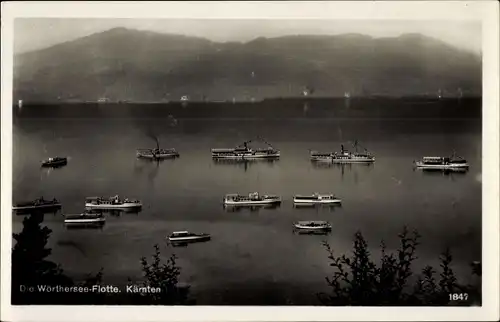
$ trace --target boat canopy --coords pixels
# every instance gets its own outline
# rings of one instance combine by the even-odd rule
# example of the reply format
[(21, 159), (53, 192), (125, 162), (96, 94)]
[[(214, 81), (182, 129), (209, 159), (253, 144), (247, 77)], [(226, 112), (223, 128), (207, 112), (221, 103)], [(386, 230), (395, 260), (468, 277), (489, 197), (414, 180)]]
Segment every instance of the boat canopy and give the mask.
[(173, 236), (180, 236), (187, 235), (191, 234), (187, 231), (176, 231), (178, 232), (174, 232), (170, 235)]

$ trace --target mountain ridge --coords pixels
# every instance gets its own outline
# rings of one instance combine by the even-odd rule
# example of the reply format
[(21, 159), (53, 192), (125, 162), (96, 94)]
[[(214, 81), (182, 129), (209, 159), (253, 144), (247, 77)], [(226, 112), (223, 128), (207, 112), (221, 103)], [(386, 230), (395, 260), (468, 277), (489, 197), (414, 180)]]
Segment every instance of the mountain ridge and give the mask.
[(390, 96), (435, 95), (440, 88), (442, 95), (481, 96), (481, 56), (458, 49), (438, 39), (419, 34), (406, 34), (396, 37), (376, 38), (360, 34), (324, 35), (292, 35), (269, 38), (261, 37), (245, 42), (216, 42), (203, 38), (118, 27), (35, 51), (14, 55), (14, 99), (42, 102), (49, 101), (93, 101), (105, 97), (112, 101), (157, 101), (178, 100), (185, 95), (197, 100), (224, 99), (250, 100), (277, 97), (294, 97), (303, 95), (304, 91), (313, 96), (343, 96), (346, 91), (355, 96), (385, 95)]

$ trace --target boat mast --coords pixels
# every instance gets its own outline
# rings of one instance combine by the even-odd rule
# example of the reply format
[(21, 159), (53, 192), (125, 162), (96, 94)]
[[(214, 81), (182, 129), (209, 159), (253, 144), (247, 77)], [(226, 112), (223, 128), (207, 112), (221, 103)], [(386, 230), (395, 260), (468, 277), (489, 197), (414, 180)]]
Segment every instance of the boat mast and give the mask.
[(273, 146), (271, 144), (261, 137), (257, 137), (269, 146), (269, 147), (273, 148)]
[(368, 150), (364, 147), (360, 145), (359, 144), (358, 140), (357, 139), (353, 142), (355, 143), (353, 144), (356, 150), (357, 153), (358, 151), (357, 147), (360, 146), (367, 154), (368, 152)]
[(358, 140), (356, 139), (353, 144), (353, 145), (355, 149), (356, 153), (358, 153)]

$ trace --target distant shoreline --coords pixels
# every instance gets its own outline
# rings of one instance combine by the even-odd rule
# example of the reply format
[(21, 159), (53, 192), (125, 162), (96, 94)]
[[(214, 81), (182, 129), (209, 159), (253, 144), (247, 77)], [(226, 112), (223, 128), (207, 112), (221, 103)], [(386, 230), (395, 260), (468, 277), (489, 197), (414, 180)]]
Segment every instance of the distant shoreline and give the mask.
[(392, 98), (316, 99), (270, 99), (257, 102), (190, 102), (148, 103), (61, 103), (25, 104), (20, 108), (14, 105), (12, 109), (13, 113), (13, 119), (45, 119), (49, 118), (70, 119), (119, 119), (123, 118), (136, 119), (150, 119), (161, 118), (218, 120), (257, 119), (282, 120), (289, 119), (322, 119), (326, 120), (353, 119), (460, 119), (482, 120), (482, 98), (447, 99), (409, 98), (400, 99)]
[[(305, 103), (310, 102), (333, 101), (365, 101), (384, 100), (410, 102), (449, 102), (466, 101), (481, 100), (483, 96), (469, 96), (460, 98), (456, 97), (443, 97), (441, 98), (425, 96), (383, 96), (374, 95), (372, 96), (362, 96), (346, 98), (342, 97), (281, 97), (265, 98), (261, 100), (209, 100), (195, 100), (183, 101), (179, 100), (161, 101), (133, 101), (121, 100), (105, 101), (101, 102), (97, 101), (78, 101), (74, 100), (60, 101), (23, 101), (22, 107), (33, 106), (56, 105), (141, 105), (164, 105), (187, 104), (203, 104), (207, 105), (214, 104), (240, 105), (255, 104), (260, 104), (270, 102), (301, 102)], [(13, 106), (18, 107), (18, 100), (13, 100)]]

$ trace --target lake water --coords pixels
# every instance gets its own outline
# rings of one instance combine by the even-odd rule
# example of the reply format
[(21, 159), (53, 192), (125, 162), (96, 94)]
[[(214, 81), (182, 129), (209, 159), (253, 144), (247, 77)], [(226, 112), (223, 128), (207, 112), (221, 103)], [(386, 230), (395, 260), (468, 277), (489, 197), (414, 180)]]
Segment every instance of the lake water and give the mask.
[[(327, 290), (324, 278), (331, 272), (323, 241), (328, 241), (337, 254), (351, 252), (353, 234), (359, 229), (369, 242), (371, 252), (377, 256), (382, 238), (391, 250), (398, 247), (397, 235), (405, 225), (418, 230), (422, 237), (415, 270), (427, 264), (438, 266), (438, 255), (446, 246), (450, 246), (454, 256), (454, 268), (461, 279), (470, 277), (469, 262), (481, 259), (481, 137), (480, 100), (459, 107), (467, 116), (426, 114), (420, 103), (410, 103), (411, 116), (395, 117), (392, 111), (368, 117), (369, 102), (345, 106), (341, 101), (315, 106), (313, 102), (287, 111), (285, 102), (277, 101), (260, 110), (268, 111), (273, 108), (281, 113), (252, 113), (251, 107), (234, 105), (217, 106), (217, 116), (186, 106), (157, 106), (153, 109), (139, 106), (116, 108), (107, 114), (106, 107), (59, 106), (45, 107), (44, 113), (37, 112), (36, 107), (24, 107), (14, 121), (13, 201), (55, 197), (63, 203), (63, 213), (81, 213), (85, 197), (117, 195), (142, 199), (144, 206), (141, 212), (107, 216), (107, 221), (102, 230), (65, 230), (61, 214), (45, 214), (45, 223), (53, 232), (49, 241), (53, 261), (61, 264), (65, 272), (78, 279), (85, 274), (104, 269), (104, 282), (112, 284), (125, 284), (128, 277), (138, 281), (141, 277), (140, 258), (152, 254), (154, 244), (159, 244), (165, 257), (174, 252), (182, 269), (180, 280), (191, 285), (191, 291), (198, 304), (215, 305), (317, 304), (315, 293)], [(231, 147), (260, 135), (282, 152), (277, 162), (217, 163), (211, 159), (210, 148)], [(337, 151), (341, 145), (357, 139), (377, 157), (372, 166), (358, 165), (318, 167), (310, 163), (308, 150)], [(229, 211), (222, 206), (222, 196), (227, 193), (248, 193), (254, 191), (281, 195), (284, 201), (279, 208), (271, 209)], [(470, 171), (464, 174), (427, 173), (413, 169), (412, 162), (423, 156), (451, 154), (454, 150), (470, 162)], [(333, 192), (342, 199), (342, 207), (297, 209), (292, 206), (292, 195)], [(156, 146), (147, 133), (156, 133), (163, 148), (174, 147), (180, 152), (180, 158), (157, 163), (135, 159), (135, 149)], [(177, 229), (211, 233), (212, 241), (176, 248), (166, 245), (165, 236)], [(298, 220), (328, 220), (334, 228), (328, 236), (297, 235), (292, 233), (292, 223)], [(41, 159), (56, 156), (70, 156), (67, 167), (49, 170), (39, 168)], [(22, 216), (14, 216), (13, 232), (22, 230)], [(332, 111), (356, 111), (338, 118)], [(378, 110), (383, 110), (384, 102), (377, 101)]]

